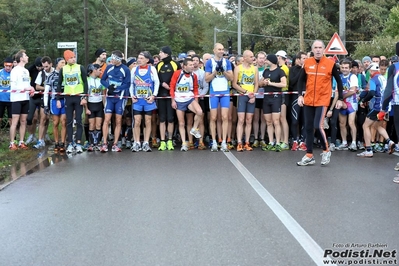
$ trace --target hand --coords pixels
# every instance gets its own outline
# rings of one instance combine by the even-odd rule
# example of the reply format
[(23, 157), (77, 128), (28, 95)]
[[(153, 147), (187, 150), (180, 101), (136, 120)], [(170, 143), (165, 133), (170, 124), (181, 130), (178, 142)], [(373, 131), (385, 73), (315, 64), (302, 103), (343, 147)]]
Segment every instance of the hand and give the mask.
[(255, 98), (255, 94), (253, 92), (249, 92), (248, 94), (247, 92), (247, 96), (250, 98), (248, 99), (252, 99)]
[(172, 99), (171, 105), (173, 109), (177, 109), (177, 105), (175, 101), (175, 100)]
[(332, 118), (333, 111), (329, 110), (328, 111), (326, 115), (326, 117), (330, 118), (331, 116)]
[(60, 100), (57, 100), (56, 105), (57, 108), (61, 108), (61, 104)]
[(132, 96), (132, 101), (133, 103), (137, 103), (138, 102), (138, 98), (136, 96)]
[(168, 90), (170, 89), (169, 85), (165, 82), (163, 82), (162, 84), (162, 88), (163, 87)]
[(154, 102), (154, 96), (152, 95), (146, 98), (147, 103), (148, 103), (150, 104)]
[(383, 121), (386, 114), (386, 112), (382, 111), (380, 111), (377, 115), (378, 122), (379, 121)]
[(253, 103), (255, 102), (255, 97), (251, 98), (249, 98), (248, 102), (252, 104)]
[(87, 104), (87, 100), (85, 99), (81, 99), (80, 104), (81, 105), (86, 105)]
[(31, 97), (35, 95), (35, 89), (32, 87), (30, 87), (29, 92), (29, 94)]
[(219, 60), (221, 61), (217, 61), (216, 70), (218, 72), (224, 73), (222, 72), (224, 72), (223, 65), (223, 59)]
[(345, 103), (341, 100), (337, 100), (335, 107), (337, 109), (342, 109), (340, 108), (346, 109), (347, 107)]
[(109, 87), (108, 85), (108, 95), (114, 95), (115, 87), (114, 83), (113, 85), (112, 83)]
[(86, 109), (86, 115), (91, 115), (91, 111), (88, 109)]
[(298, 95), (298, 98), (297, 102), (300, 107), (302, 107), (304, 104), (304, 99), (302, 95), (300, 95), (299, 97)]

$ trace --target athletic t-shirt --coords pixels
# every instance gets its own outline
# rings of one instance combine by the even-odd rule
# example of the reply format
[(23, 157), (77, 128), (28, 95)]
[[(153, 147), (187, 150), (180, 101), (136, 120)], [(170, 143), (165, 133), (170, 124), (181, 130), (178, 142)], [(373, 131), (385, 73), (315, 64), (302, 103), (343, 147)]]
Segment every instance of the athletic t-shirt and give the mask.
[[(281, 82), (281, 78), (286, 76), (284, 72), (281, 68), (277, 67), (277, 68), (273, 70), (267, 69), (263, 72), (263, 77), (265, 80), (269, 78), (270, 82), (274, 82), (278, 83)], [(265, 93), (272, 92), (281, 92), (282, 90), (282, 88), (280, 88), (268, 85), (269, 86), (265, 86), (264, 89)]]
[[(211, 79), (209, 90), (210, 88), (210, 94), (229, 94), (230, 92), (230, 87), (227, 79), (222, 72), (218, 72), (216, 76), (212, 81)], [(215, 70), (217, 65), (216, 60), (212, 58), (206, 62), (205, 68), (205, 72), (208, 73), (213, 73)], [(232, 71), (232, 67), (230, 61), (223, 58), (222, 66), (225, 72), (226, 71)]]
[(241, 87), (249, 92), (254, 92), (254, 91), (255, 85), (254, 87), (255, 79), (256, 70), (255, 72), (255, 66), (251, 65), (250, 68), (244, 68), (242, 64), (238, 66), (239, 70), (238, 77), (238, 82)]
[[(0, 71), (0, 89), (1, 91), (6, 90), (10, 90), (10, 72), (8, 72), (4, 69), (3, 69), (1, 70)], [(10, 92), (0, 92), (0, 101), (3, 102), (10, 102)]]
[(22, 91), (31, 88), (29, 71), (24, 67), (20, 66), (17, 65), (17, 66), (13, 68), (10, 74), (10, 87), (12, 91), (17, 91), (15, 92), (11, 92), (10, 97), (10, 101), (13, 102), (24, 101), (29, 100), (29, 91), (21, 92)]
[[(357, 76), (353, 74), (349, 74), (348, 76), (343, 76), (345, 75), (341, 74), (340, 75), (343, 85), (343, 95), (347, 94), (349, 92), (352, 87), (356, 87), (355, 92), (357, 92), (358, 88), (358, 80)], [(344, 102), (349, 103), (357, 103), (357, 95), (356, 93), (346, 98), (344, 98)]]
[(89, 97), (88, 98), (88, 102), (93, 103), (97, 103), (102, 101), (103, 97), (103, 91), (105, 88), (101, 83), (101, 79), (99, 78), (94, 78), (90, 76), (87, 78), (88, 84), (88, 93)]

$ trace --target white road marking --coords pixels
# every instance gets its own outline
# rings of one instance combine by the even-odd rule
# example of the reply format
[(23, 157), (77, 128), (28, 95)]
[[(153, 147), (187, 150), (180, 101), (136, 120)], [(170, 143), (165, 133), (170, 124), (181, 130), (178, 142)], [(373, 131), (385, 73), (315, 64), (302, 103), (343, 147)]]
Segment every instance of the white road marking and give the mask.
[[(324, 257), (324, 251), (312, 238), (298, 223), (284, 208), (268, 191), (231, 152), (227, 152), (229, 153), (224, 153), (231, 162), (243, 176), (255, 191), (262, 199), (279, 219), (298, 242), (317, 265), (320, 266), (327, 265), (323, 263), (323, 260), (330, 260), (330, 257)], [(328, 264), (331, 265), (337, 265), (335, 264)]]

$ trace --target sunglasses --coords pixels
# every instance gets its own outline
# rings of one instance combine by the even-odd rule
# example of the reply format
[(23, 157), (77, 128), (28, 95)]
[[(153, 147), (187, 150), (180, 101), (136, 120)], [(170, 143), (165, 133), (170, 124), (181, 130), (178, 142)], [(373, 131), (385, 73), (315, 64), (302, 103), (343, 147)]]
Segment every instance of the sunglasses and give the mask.
[(14, 65), (12, 63), (8, 63), (3, 65), (6, 67), (12, 67)]

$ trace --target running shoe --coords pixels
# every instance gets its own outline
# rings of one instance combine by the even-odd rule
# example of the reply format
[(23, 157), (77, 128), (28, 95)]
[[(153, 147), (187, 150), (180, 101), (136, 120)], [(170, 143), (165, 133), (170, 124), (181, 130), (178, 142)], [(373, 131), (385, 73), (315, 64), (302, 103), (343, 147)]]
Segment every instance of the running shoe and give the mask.
[(190, 130), (190, 134), (194, 136), (196, 138), (201, 138), (201, 136), (200, 132), (198, 128), (193, 128)]
[(44, 141), (40, 140), (39, 139), (35, 145), (33, 145), (33, 148), (37, 149), (41, 149), (41, 148), (45, 147)]
[(255, 140), (253, 144), (252, 145), (253, 148), (258, 148), (259, 146), (260, 145), (258, 140)]
[(200, 142), (198, 146), (198, 149), (201, 150), (206, 150), (207, 149), (204, 143), (202, 142)]
[(249, 151), (253, 151), (253, 148), (251, 147), (249, 142), (246, 142), (246, 143), (243, 148), (244, 150)]
[(373, 157), (373, 153), (372, 151), (368, 151), (366, 150), (362, 152), (358, 154), (357, 153), (357, 157), (367, 158), (371, 158)]
[(152, 150), (150, 147), (148, 142), (144, 142), (142, 148), (141, 147), (142, 151), (147, 152), (151, 152)]
[(67, 147), (66, 152), (70, 154), (74, 152), (75, 149), (73, 145), (72, 144), (71, 142)]
[(227, 146), (229, 150), (233, 150), (235, 148), (233, 144), (231, 142), (227, 142)]
[(65, 144), (64, 143), (60, 143), (59, 146), (59, 152), (61, 152), (61, 153), (65, 152)]
[(359, 150), (365, 150), (365, 147), (363, 142), (358, 141), (357, 145)]
[(60, 145), (57, 141), (57, 143), (55, 143), (54, 148), (54, 152), (58, 152), (60, 149)]
[(92, 144), (90, 145), (89, 146), (87, 149), (88, 152), (93, 152), (94, 150), (94, 148)]
[(122, 149), (118, 146), (119, 145), (114, 143), (112, 147), (112, 152), (122, 152)]
[(292, 151), (297, 151), (299, 148), (298, 142), (296, 141), (294, 141), (291, 148)]
[(189, 148), (188, 148), (187, 144), (182, 144), (181, 149), (181, 151), (186, 151), (184, 152), (188, 151)]
[(242, 143), (238, 143), (237, 148), (237, 152), (243, 152), (244, 148), (243, 150), (243, 146)]
[(399, 171), (399, 164), (398, 162), (394, 168), (394, 170)]
[(194, 143), (193, 142), (189, 142), (188, 145), (188, 149), (190, 150), (195, 149)]
[(329, 149), (331, 152), (335, 151), (336, 147), (334, 143), (332, 143), (329, 145)]
[(139, 152), (141, 149), (141, 144), (138, 142), (134, 142), (131, 149), (132, 152)]
[(123, 141), (119, 140), (116, 145), (119, 147), (117, 148), (122, 148), (122, 142)]
[(321, 165), (326, 165), (330, 162), (331, 152), (332, 151), (323, 151), (321, 154), (322, 158), (321, 161)]
[(343, 143), (337, 147), (335, 148), (338, 150), (346, 150), (344, 151), (348, 150), (348, 145), (347, 144), (343, 144)]
[(300, 160), (302, 161), (297, 162), (297, 165), (300, 166), (304, 166), (311, 165), (315, 164), (315, 160), (313, 156), (309, 158), (307, 155), (303, 155), (305, 156)]
[(274, 151), (279, 152), (283, 151), (282, 150), (282, 147), (280, 143), (276, 143), (274, 146)]
[(101, 154), (102, 153), (108, 152), (108, 145), (109, 144), (105, 143), (101, 146), (100, 152), (101, 150)]
[(218, 148), (217, 143), (213, 143), (211, 147), (211, 151), (213, 152), (217, 152), (218, 150)]
[(225, 152), (229, 152), (229, 150), (227, 146), (227, 143), (223, 142), (225, 143), (222, 142), (221, 147), (221, 151)]
[(279, 146), (281, 147), (281, 150), (289, 150), (289, 145), (283, 142), (281, 142)]
[(174, 149), (173, 141), (172, 140), (168, 140), (166, 146), (168, 150), (174, 150)]
[(79, 143), (77, 143), (75, 149), (78, 154), (83, 153), (83, 146)]
[(152, 147), (154, 148), (158, 148), (159, 146), (159, 145), (156, 138), (152, 138)]
[(395, 183), (399, 184), (399, 176), (398, 176), (394, 178), (393, 181)]
[(307, 151), (307, 147), (305, 143), (306, 142), (300, 142), (299, 149), (299, 150), (303, 151)]
[(126, 146), (126, 138), (124, 137), (122, 137), (121, 141), (121, 145), (124, 146)]
[(25, 143), (28, 144), (32, 143), (37, 141), (36, 137), (32, 134), (30, 135), (29, 136)]
[(20, 149), (27, 150), (30, 148), (23, 142), (19, 144), (18, 147)]
[(91, 144), (87, 141), (85, 141), (83, 147), (82, 146), (83, 150), (87, 150), (90, 145)]
[(159, 148), (157, 149), (160, 151), (165, 151), (166, 149), (166, 145), (165, 141), (161, 141), (160, 144)]
[(132, 145), (131, 141), (127, 140), (129, 141), (126, 141), (126, 147), (125, 145), (126, 149), (130, 149), (132, 146)]
[(395, 148), (395, 143), (392, 141), (390, 141), (388, 145), (388, 150), (389, 154), (392, 154), (394, 152)]
[(351, 151), (357, 151), (357, 147), (356, 143), (352, 142), (350, 146), (347, 148)]
[(18, 146), (13, 142), (14, 143), (10, 143), (9, 148), (9, 150), (18, 150)]
[(384, 152), (384, 145), (382, 144), (377, 144), (373, 147), (375, 148), (375, 152), (380, 152), (380, 153)]
[(266, 142), (263, 140), (260, 141), (260, 145), (262, 148), (266, 148), (267, 146)]

